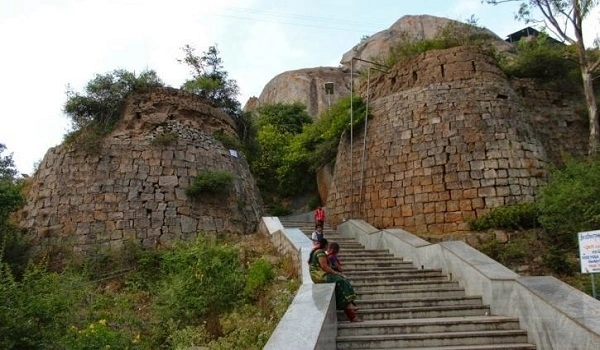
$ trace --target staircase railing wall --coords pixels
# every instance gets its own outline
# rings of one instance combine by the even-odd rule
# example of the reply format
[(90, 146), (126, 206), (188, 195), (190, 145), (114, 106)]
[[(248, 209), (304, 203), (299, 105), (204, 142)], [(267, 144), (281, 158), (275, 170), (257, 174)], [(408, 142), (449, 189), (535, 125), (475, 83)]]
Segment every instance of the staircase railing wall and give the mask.
[(544, 276), (530, 277), (522, 277), (499, 263), (461, 241), (444, 242), (432, 244), (408, 232), (398, 229), (378, 230), (362, 220), (348, 220), (337, 227), (338, 234), (355, 239), (370, 249), (387, 249), (394, 255), (413, 262), (419, 268), (440, 268), (451, 280), (458, 281), (468, 295), (481, 296), (484, 302), (490, 305), (492, 314), (518, 317), (522, 328), (527, 329), (529, 341), (535, 344), (540, 349), (568, 349), (595, 350), (600, 349), (600, 305), (599, 301), (553, 277)]

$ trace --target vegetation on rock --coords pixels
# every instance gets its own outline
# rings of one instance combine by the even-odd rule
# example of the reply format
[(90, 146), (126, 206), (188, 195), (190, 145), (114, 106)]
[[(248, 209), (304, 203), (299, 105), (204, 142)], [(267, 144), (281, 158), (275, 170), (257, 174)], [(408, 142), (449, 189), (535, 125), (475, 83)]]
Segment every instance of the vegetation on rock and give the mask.
[(204, 194), (227, 194), (234, 179), (234, 175), (227, 171), (214, 170), (203, 170), (198, 173), (190, 187), (186, 188), (186, 194), (193, 198), (197, 198)]
[(565, 164), (551, 171), (548, 182), (542, 186), (535, 202), (518, 204), (495, 208), (476, 220), (470, 223), (473, 230), (503, 229), (513, 233), (508, 241), (501, 242), (494, 238), (487, 240), (480, 248), (483, 252), (507, 266), (515, 268), (524, 263), (538, 266), (533, 270), (539, 274), (551, 273), (586, 292), (592, 292), (583, 276), (578, 274), (578, 257), (577, 232), (597, 230), (600, 226), (600, 159), (596, 158), (568, 159)]

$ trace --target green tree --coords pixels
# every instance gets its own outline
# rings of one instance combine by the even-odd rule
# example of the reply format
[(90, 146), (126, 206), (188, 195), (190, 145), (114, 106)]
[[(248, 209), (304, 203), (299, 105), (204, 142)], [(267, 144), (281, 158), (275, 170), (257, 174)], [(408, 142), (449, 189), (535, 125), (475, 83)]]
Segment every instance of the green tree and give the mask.
[(64, 111), (71, 120), (74, 132), (87, 127), (95, 128), (101, 134), (109, 133), (120, 119), (122, 110), (127, 96), (134, 91), (143, 91), (150, 88), (164, 85), (153, 70), (148, 70), (144, 71), (138, 75), (134, 73), (123, 70), (114, 70), (113, 72), (102, 75), (97, 74), (95, 78), (89, 81), (86, 86), (84, 94), (73, 91), (70, 87), (67, 91), (67, 101), (64, 107)]
[(591, 156), (598, 153), (600, 145), (600, 125), (596, 100), (593, 83), (593, 74), (600, 68), (600, 57), (594, 60), (585, 47), (583, 39), (583, 21), (591, 14), (594, 7), (598, 4), (598, 0), (484, 0), (489, 4), (497, 5), (501, 3), (516, 2), (520, 4), (516, 18), (526, 23), (539, 22), (533, 18), (533, 13), (536, 9), (543, 15), (544, 26), (563, 40), (576, 47), (579, 67), (582, 79), (583, 89), (588, 110), (590, 134), (589, 133), (588, 151)]
[(258, 154), (250, 165), (253, 174), (257, 180), (257, 184), (264, 196), (265, 195), (274, 194), (279, 188), (279, 181), (277, 176), (277, 172), (282, 163), (286, 148), (290, 141), (292, 136), (288, 133), (281, 133), (274, 125), (268, 124), (259, 129), (257, 136)]
[(267, 125), (272, 125), (279, 131), (283, 133), (297, 134), (302, 132), (303, 126), (312, 123), (313, 119), (307, 112), (304, 104), (297, 102), (292, 104), (284, 103), (263, 104), (259, 106), (256, 111), (256, 122), (259, 129)]
[(521, 40), (515, 44), (515, 49), (516, 55), (500, 57), (500, 66), (507, 75), (524, 78), (531, 78), (543, 83), (553, 82), (562, 88), (572, 88), (576, 84), (581, 84), (580, 76), (578, 73), (578, 65), (573, 61), (564, 58), (569, 54), (569, 47), (557, 43), (546, 34), (542, 32), (539, 36), (530, 40)]
[(214, 107), (221, 109), (238, 121), (241, 110), (240, 103), (236, 100), (239, 93), (239, 88), (236, 81), (228, 78), (228, 73), (223, 68), (222, 60), (219, 56), (219, 52), (216, 45), (210, 46), (206, 52), (203, 52), (202, 56), (197, 56), (194, 48), (189, 45), (185, 45), (182, 49), (184, 52), (184, 58), (177, 61), (187, 64), (191, 70), (192, 78), (185, 81), (181, 88), (185, 90), (198, 95), (209, 100)]
[(22, 182), (16, 178), (17, 171), (14, 166), (12, 155), (2, 156), (6, 148), (4, 144), (0, 144), (0, 262), (6, 262), (14, 274), (22, 272), (25, 256), (26, 246), (19, 228), (11, 220), (11, 214), (23, 206), (25, 202), (25, 198), (22, 194)]

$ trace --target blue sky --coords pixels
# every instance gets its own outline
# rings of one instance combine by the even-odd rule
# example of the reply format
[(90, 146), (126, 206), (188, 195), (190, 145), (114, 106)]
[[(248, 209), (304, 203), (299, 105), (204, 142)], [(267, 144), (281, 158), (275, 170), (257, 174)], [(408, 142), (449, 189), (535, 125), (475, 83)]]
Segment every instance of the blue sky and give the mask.
[[(0, 0), (0, 78), (1, 107), (0, 142), (8, 146), (4, 156), (11, 152), (19, 172), (31, 173), (35, 164), (41, 160), (49, 148), (60, 144), (69, 127), (69, 121), (62, 112), (67, 84), (78, 92), (97, 74), (103, 74), (119, 68), (137, 72), (153, 68), (167, 85), (178, 87), (189, 75), (188, 69), (176, 60), (182, 57), (181, 47), (188, 44), (196, 48), (198, 53), (217, 43), (226, 70), (231, 78), (236, 80), (241, 90), (240, 101), (243, 105), (249, 97), (259, 95), (266, 84), (276, 75), (285, 71), (318, 66), (337, 66), (343, 54), (360, 41), (361, 37), (386, 29), (402, 16), (426, 14), (464, 21), (473, 15), (479, 25), (488, 28), (502, 38), (526, 26), (514, 20), (515, 4), (493, 6), (481, 4), (480, 0), (437, 0), (417, 1), (395, 0), (304, 0), (300, 1), (240, 0), (201, 1), (197, 0)], [(590, 21), (595, 27), (587, 33), (598, 33), (598, 8)]]

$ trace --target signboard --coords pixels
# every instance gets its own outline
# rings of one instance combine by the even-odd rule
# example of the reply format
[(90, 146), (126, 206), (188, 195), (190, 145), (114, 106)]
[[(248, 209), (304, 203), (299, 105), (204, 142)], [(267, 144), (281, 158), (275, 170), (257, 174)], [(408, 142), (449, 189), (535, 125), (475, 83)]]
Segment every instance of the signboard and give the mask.
[(580, 261), (581, 267), (581, 273), (596, 273), (600, 272), (600, 230), (594, 231), (578, 232), (579, 242)]

